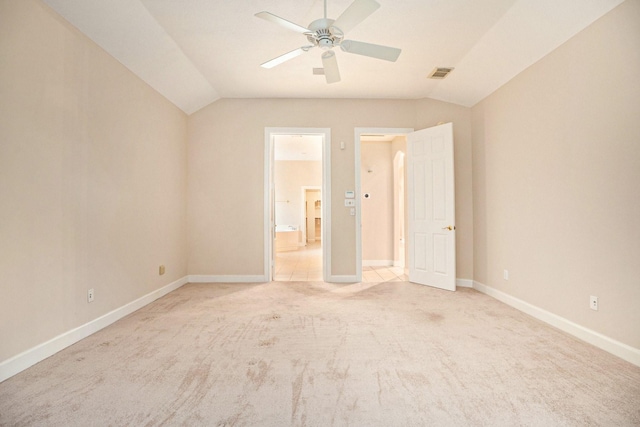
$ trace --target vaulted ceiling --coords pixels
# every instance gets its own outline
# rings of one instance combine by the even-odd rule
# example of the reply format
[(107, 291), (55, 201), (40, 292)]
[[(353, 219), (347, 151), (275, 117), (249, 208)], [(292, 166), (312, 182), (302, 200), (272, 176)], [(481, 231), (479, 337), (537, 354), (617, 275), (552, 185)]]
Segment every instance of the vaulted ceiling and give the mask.
[[(324, 14), (323, 0), (43, 0), (51, 7), (100, 46), (186, 113), (190, 114), (220, 98), (379, 98), (410, 99), (431, 98), (471, 107), (624, 0), (377, 0), (382, 6), (345, 36), (349, 39), (401, 48), (402, 52), (396, 63), (336, 51), (342, 81), (327, 85), (323, 76), (313, 75), (312, 68), (322, 67), (321, 51), (314, 49), (271, 69), (261, 68), (260, 64), (282, 54), (308, 44), (305, 36), (253, 16), (258, 12), (267, 11), (305, 27)], [(328, 18), (337, 18), (353, 0), (327, 0)], [(456, 67), (445, 80), (431, 80), (426, 77), (436, 67)]]

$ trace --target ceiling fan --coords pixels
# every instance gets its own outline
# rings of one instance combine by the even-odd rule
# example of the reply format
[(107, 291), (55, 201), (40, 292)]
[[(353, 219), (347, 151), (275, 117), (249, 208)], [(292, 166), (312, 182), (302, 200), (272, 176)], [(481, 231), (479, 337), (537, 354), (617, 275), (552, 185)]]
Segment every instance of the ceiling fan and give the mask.
[(345, 34), (364, 20), (381, 6), (374, 0), (356, 0), (335, 20), (327, 18), (327, 1), (324, 0), (324, 17), (313, 21), (307, 28), (265, 11), (254, 14), (258, 17), (277, 24), (288, 29), (305, 35), (310, 44), (306, 45), (261, 64), (265, 68), (271, 68), (300, 55), (317, 46), (324, 51), (321, 56), (323, 65), (321, 69), (314, 69), (314, 74), (324, 74), (328, 84), (341, 81), (337, 60), (333, 48), (339, 46), (344, 52), (367, 56), (388, 61), (395, 62), (401, 53), (401, 49), (368, 43), (344, 39)]

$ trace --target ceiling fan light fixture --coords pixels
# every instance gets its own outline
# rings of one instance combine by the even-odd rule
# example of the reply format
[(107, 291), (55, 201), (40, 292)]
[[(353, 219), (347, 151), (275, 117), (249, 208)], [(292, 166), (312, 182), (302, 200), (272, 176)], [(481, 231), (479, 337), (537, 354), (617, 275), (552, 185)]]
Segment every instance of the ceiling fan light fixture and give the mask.
[(328, 50), (321, 55), (325, 77), (328, 84), (335, 83), (339, 82), (341, 80), (338, 66), (336, 58), (335, 52), (331, 50)]

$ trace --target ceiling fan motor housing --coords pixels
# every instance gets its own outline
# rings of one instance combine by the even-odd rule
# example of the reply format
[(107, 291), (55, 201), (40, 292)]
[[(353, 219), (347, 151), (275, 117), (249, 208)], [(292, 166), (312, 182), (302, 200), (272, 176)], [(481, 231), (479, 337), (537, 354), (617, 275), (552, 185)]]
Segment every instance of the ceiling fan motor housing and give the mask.
[(335, 20), (322, 18), (312, 22), (308, 28), (313, 32), (307, 35), (308, 40), (316, 46), (324, 50), (328, 50), (340, 44), (344, 36), (342, 32), (339, 28), (332, 26)]

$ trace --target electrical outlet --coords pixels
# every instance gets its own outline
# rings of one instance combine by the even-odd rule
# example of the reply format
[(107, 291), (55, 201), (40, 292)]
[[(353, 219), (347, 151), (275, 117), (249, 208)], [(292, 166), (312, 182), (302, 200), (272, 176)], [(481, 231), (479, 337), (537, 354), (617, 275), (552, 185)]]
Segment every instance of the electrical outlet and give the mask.
[(509, 271), (505, 269), (503, 273), (503, 276), (504, 280), (509, 280)]
[(164, 275), (165, 273), (165, 267), (164, 265), (160, 265), (159, 268), (159, 275)]
[(87, 293), (87, 300), (89, 303), (94, 301), (94, 295), (95, 297), (94, 290), (95, 289), (89, 289)]
[(590, 296), (590, 308), (593, 310), (597, 311), (598, 309), (598, 297), (596, 296)]

